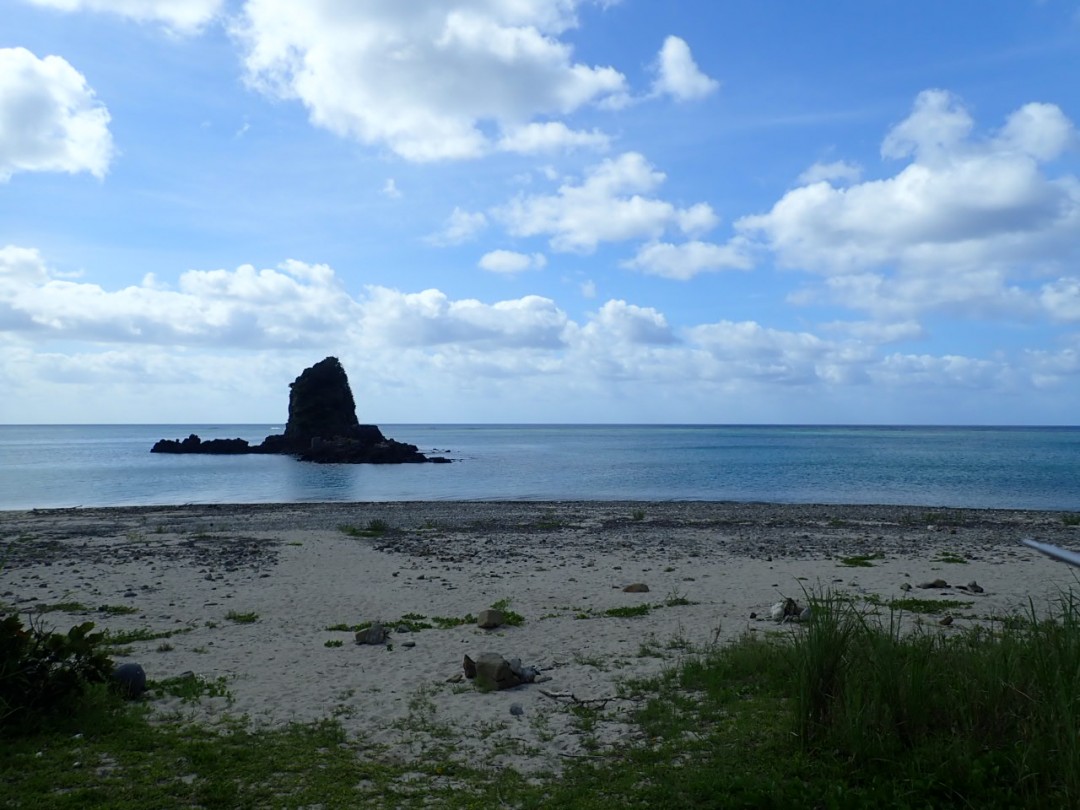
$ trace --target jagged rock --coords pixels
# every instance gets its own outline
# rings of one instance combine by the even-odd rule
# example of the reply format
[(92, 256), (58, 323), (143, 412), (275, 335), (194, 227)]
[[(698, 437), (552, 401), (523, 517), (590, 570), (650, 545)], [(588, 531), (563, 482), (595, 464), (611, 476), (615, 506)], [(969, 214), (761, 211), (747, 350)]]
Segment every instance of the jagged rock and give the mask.
[(136, 663), (125, 663), (116, 667), (112, 674), (112, 683), (117, 692), (129, 699), (138, 699), (146, 690), (146, 675), (142, 666)]
[(650, 591), (648, 585), (643, 583), (634, 583), (624, 587), (623, 591), (627, 593), (646, 593)]
[(949, 588), (948, 583), (944, 580), (940, 578), (920, 584), (916, 586), (921, 589), (938, 589)]
[(476, 663), (466, 654), (463, 661), (463, 668), (464, 676), (469, 679), (475, 678), (477, 674), (477, 670)]
[(355, 642), (359, 645), (380, 645), (385, 643), (390, 632), (379, 622), (375, 622), (366, 629), (359, 631), (355, 634)]
[(486, 652), (480, 654), (475, 661), (476, 674), (475, 679), (480, 688), (498, 690), (512, 688), (518, 685), (522, 682), (519, 676), (513, 672), (510, 663), (499, 654)]
[(244, 439), (218, 439), (203, 441), (195, 433), (182, 440), (159, 440), (150, 451), (157, 453), (239, 454), (250, 453), (294, 455), (301, 460), (322, 463), (361, 463), (386, 464), (435, 462), (446, 463), (451, 460), (441, 456), (429, 458), (420, 453), (416, 446), (386, 438), (376, 425), (360, 425), (356, 416), (355, 403), (346, 374), (337, 357), (328, 357), (303, 371), (290, 385), (289, 412), (285, 433), (266, 437), (261, 444), (253, 447)]
[(477, 625), (483, 629), (494, 629), (504, 624), (505, 618), (502, 612), (496, 609), (486, 609), (479, 612), (477, 620)]

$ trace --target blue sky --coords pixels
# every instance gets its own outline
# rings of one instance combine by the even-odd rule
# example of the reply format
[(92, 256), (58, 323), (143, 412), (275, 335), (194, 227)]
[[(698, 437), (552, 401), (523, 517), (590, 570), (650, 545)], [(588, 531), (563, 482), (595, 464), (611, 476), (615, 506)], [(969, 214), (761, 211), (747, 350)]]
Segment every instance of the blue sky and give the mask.
[(304, 368), (333, 353), (348, 370), (362, 422), (575, 422), (1077, 424), (1080, 407), (1080, 4), (1077, 0), (830, 1), (436, 0), (0, 0), (0, 387), (0, 423), (279, 422), (286, 416), (288, 383)]

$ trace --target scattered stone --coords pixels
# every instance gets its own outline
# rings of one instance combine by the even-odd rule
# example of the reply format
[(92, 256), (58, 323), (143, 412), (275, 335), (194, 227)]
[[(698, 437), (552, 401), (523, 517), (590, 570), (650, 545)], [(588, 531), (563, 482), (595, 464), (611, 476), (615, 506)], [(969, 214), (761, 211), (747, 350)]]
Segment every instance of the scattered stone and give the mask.
[(950, 626), (953, 622), (953, 618), (950, 614), (940, 619), (939, 624), (943, 626)]
[(749, 615), (750, 620), (751, 619), (757, 619), (757, 613), (752, 611)]
[(467, 655), (464, 656), (463, 666), (464, 676), (469, 679), (472, 679), (476, 677), (477, 673), (476, 663)]
[(504, 624), (505, 618), (501, 611), (492, 608), (483, 610), (478, 613), (477, 624), (481, 629), (494, 629)]
[[(474, 662), (476, 683), (482, 688), (487, 689), (499, 690), (512, 688), (524, 683), (536, 681), (539, 675), (539, 670), (535, 667), (523, 667), (519, 659), (505, 659), (500, 655), (496, 653), (485, 652), (480, 654)], [(465, 661), (471, 661), (467, 655)]]
[(790, 598), (787, 598), (782, 601), (774, 604), (770, 610), (770, 615), (774, 622), (781, 622), (798, 618), (802, 610), (795, 600)]
[(519, 703), (512, 703), (509, 710), (512, 715), (520, 717), (520, 716), (524, 715), (524, 710), (523, 706)]
[(359, 631), (355, 634), (355, 642), (359, 645), (378, 645), (385, 644), (389, 635), (389, 631), (379, 622), (375, 622), (369, 627), (363, 630)]
[(901, 590), (906, 592), (911, 591), (913, 586), (909, 583), (904, 582), (900, 586)]
[(985, 589), (974, 580), (968, 584), (967, 589), (973, 593), (983, 593)]
[(138, 699), (146, 690), (146, 675), (142, 666), (136, 663), (125, 663), (116, 667), (112, 674), (113, 687), (127, 699)]
[(648, 585), (641, 583), (633, 583), (623, 587), (623, 592), (630, 593), (646, 593), (650, 591)]
[(413, 648), (416, 646), (416, 642), (409, 640), (411, 641), (406, 641), (401, 644), (405, 648)]
[(937, 579), (919, 584), (917, 587), (921, 589), (938, 589), (949, 588), (948, 584), (944, 579)]

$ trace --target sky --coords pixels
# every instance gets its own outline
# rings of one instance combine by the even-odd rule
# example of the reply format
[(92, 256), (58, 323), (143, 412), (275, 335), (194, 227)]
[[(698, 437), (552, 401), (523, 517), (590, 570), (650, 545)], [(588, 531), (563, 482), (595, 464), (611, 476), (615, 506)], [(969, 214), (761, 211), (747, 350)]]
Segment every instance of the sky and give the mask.
[(288, 384), (305, 368), (331, 354), (346, 368), (362, 423), (1080, 424), (1080, 0), (430, 0), (0, 0), (0, 423), (281, 423), (287, 416)]

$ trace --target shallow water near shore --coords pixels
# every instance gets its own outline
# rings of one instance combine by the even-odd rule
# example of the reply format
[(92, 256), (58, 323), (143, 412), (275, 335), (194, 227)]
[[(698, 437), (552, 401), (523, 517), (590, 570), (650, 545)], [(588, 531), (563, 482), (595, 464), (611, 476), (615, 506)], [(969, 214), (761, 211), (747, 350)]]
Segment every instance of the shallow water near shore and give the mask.
[(282, 425), (100, 425), (96, 426), (0, 426), (0, 509), (224, 503), (294, 503), (351, 501), (484, 500), (644, 500), (761, 501), (781, 503), (898, 504), (947, 507), (1080, 510), (1080, 428), (789, 426), (746, 426), (382, 425), (386, 436), (418, 445), (423, 452), (450, 456), (451, 465), (315, 465), (277, 456), (178, 456), (150, 454), (154, 441), (196, 433), (205, 439), (238, 437), (257, 443)]

